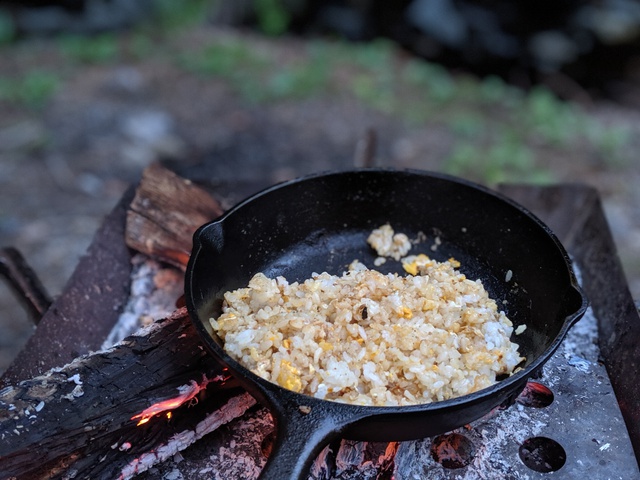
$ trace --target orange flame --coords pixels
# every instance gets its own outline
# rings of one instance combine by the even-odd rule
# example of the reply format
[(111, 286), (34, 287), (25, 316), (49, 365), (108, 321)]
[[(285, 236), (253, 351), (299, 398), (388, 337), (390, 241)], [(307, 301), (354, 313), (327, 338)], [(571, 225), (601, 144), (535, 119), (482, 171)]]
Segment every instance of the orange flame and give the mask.
[(206, 388), (208, 384), (214, 381), (225, 381), (230, 377), (224, 377), (220, 375), (210, 380), (203, 376), (203, 381), (199, 385), (196, 381), (192, 380), (189, 385), (185, 385), (178, 387), (179, 395), (173, 398), (155, 403), (138, 414), (134, 415), (130, 420), (139, 420), (137, 426), (145, 424), (153, 417), (163, 412), (167, 411), (167, 418), (171, 418), (171, 411), (194, 399), (198, 393)]

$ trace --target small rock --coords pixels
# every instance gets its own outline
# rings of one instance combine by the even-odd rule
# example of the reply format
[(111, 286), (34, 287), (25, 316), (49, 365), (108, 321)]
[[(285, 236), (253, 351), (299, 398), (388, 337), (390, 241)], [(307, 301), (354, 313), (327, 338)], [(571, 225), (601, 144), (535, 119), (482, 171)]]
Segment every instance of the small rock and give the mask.
[(122, 122), (121, 132), (131, 141), (122, 148), (122, 153), (131, 163), (142, 166), (148, 165), (159, 157), (170, 158), (176, 158), (183, 155), (186, 148), (184, 142), (174, 132), (174, 122), (170, 115), (161, 111), (148, 110), (128, 115)]
[(123, 133), (135, 142), (144, 143), (152, 145), (171, 133), (173, 126), (172, 118), (167, 113), (159, 111), (142, 111), (130, 115), (124, 119), (122, 127)]
[(130, 67), (120, 67), (113, 72), (112, 76), (108, 78), (105, 85), (106, 89), (116, 94), (135, 95), (139, 95), (144, 91), (146, 84), (143, 76), (138, 69)]

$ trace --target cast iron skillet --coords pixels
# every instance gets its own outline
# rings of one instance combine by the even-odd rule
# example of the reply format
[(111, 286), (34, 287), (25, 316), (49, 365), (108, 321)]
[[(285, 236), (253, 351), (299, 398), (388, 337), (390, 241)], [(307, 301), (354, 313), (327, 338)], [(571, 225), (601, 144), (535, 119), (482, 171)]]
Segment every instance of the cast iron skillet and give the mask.
[[(276, 422), (277, 440), (260, 479), (304, 479), (316, 455), (334, 438), (375, 441), (402, 441), (441, 434), (474, 421), (497, 406), (511, 402), (556, 350), (569, 328), (584, 314), (587, 303), (576, 281), (568, 255), (553, 233), (529, 212), (508, 199), (478, 185), (440, 174), (417, 171), (369, 169), (315, 175), (277, 185), (249, 198), (218, 219), (201, 227), (195, 234), (193, 248), (186, 274), (185, 286), (188, 311), (208, 350), (232, 371), (243, 387), (270, 409)], [(229, 357), (209, 324), (209, 318), (219, 316), (224, 292), (245, 286), (254, 274), (261, 271), (270, 277), (282, 275), (291, 281), (307, 279), (312, 272), (341, 273), (356, 258), (372, 268), (375, 255), (365, 241), (371, 230), (385, 223), (415, 239), (421, 231), (428, 237), (410, 253), (426, 253), (438, 261), (454, 257), (462, 263), (460, 270), (472, 279), (479, 278), (516, 326), (526, 323), (527, 329), (515, 338), (526, 361), (519, 372), (482, 391), (445, 401), (404, 407), (362, 407), (321, 400), (284, 389), (257, 376)], [(399, 262), (389, 261), (377, 270), (402, 272)]]

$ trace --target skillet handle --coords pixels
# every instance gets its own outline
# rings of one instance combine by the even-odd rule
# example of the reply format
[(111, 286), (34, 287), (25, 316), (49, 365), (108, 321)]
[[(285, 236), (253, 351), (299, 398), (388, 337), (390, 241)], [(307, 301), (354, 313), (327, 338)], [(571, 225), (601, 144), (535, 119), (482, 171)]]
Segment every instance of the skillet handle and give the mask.
[(354, 422), (353, 417), (347, 417), (338, 413), (340, 409), (327, 408), (317, 404), (313, 406), (301, 406), (290, 404), (285, 406), (279, 405), (272, 409), (276, 425), (276, 439), (271, 453), (260, 475), (258, 480), (307, 480), (309, 476), (309, 471), (313, 462), (326, 445), (339, 437), (345, 426)]

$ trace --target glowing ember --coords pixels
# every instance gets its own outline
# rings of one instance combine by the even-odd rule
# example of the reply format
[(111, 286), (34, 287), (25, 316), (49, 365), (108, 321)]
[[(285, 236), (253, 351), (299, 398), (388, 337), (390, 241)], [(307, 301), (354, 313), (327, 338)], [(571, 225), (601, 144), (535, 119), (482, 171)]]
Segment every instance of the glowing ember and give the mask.
[(140, 413), (131, 417), (131, 420), (138, 420), (137, 427), (147, 423), (153, 417), (163, 412), (167, 412), (167, 418), (171, 419), (171, 411), (181, 406), (187, 402), (193, 401), (200, 391), (205, 390), (209, 383), (216, 381), (223, 382), (230, 378), (219, 375), (210, 380), (203, 376), (202, 382), (199, 385), (196, 381), (192, 380), (189, 385), (184, 385), (178, 388), (179, 395), (173, 398), (156, 403), (147, 408)]
[(554, 394), (549, 388), (542, 384), (534, 381), (529, 381), (525, 388), (516, 400), (519, 403), (527, 407), (542, 408), (549, 406), (554, 400)]

